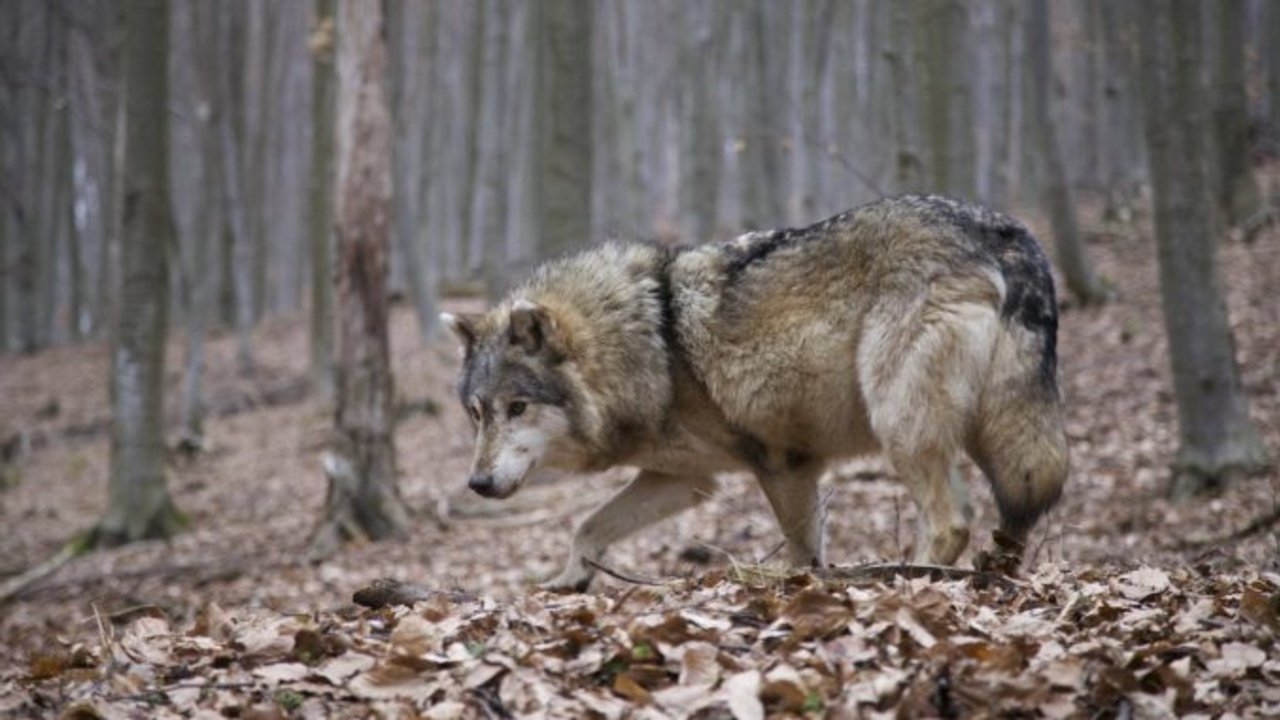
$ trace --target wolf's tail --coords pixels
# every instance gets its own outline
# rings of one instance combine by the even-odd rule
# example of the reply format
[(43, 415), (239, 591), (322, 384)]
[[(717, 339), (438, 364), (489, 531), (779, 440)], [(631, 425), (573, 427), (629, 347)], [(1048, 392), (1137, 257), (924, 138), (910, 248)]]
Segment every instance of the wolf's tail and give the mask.
[(967, 451), (990, 480), (1001, 518), (1001, 529), (1015, 540), (1022, 541), (1037, 521), (1059, 498), (1068, 473), (1069, 457), (1054, 367), (1054, 346), (1040, 334), (1006, 318), (997, 334), (989, 376), (981, 396), (978, 412), (966, 442)]

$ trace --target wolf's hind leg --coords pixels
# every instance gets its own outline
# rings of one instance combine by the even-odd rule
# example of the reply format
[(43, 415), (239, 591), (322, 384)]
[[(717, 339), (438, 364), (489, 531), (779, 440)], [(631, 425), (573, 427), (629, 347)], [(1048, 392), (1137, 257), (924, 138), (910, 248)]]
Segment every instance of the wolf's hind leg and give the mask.
[(576, 529), (569, 558), (563, 571), (542, 586), (548, 589), (585, 591), (595, 571), (585, 560), (599, 561), (601, 556), (610, 545), (642, 528), (696, 505), (712, 496), (716, 487), (713, 478), (676, 476), (643, 470), (619, 491), (591, 513)]
[(794, 472), (777, 474), (761, 475), (758, 480), (771, 506), (785, 539), (788, 556), (792, 565), (799, 567), (822, 567), (824, 563), (824, 513), (818, 491), (822, 467), (815, 462), (811, 468), (807, 466)]
[(900, 478), (909, 489), (921, 512), (914, 560), (948, 565), (954, 563), (969, 543), (967, 494), (953, 466), (962, 446), (967, 421), (977, 403), (985, 365), (989, 360), (998, 319), (990, 304), (968, 301), (966, 294), (980, 291), (955, 279), (949, 284), (935, 281), (929, 297), (916, 302), (912, 313), (876, 316), (869, 320), (867, 335), (860, 348), (859, 374), (873, 431)]
[(917, 523), (917, 534), (913, 559), (915, 563), (953, 564), (967, 547), (970, 538), (969, 523), (970, 509), (961, 479), (951, 460), (927, 452), (909, 457), (890, 452), (890, 460), (916, 502), (920, 513)]

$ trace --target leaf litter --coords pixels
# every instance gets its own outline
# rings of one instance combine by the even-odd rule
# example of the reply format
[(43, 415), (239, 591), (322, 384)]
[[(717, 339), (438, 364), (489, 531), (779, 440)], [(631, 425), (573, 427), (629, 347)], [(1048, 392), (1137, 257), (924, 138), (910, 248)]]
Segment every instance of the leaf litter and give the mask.
[[(874, 462), (834, 472), (827, 511), (831, 559), (845, 570), (883, 563), (871, 582), (854, 573), (792, 574), (767, 562), (778, 542), (759, 492), (737, 481), (704, 506), (618, 546), (604, 561), (619, 577), (601, 577), (592, 594), (555, 596), (532, 588), (558, 567), (575, 515), (619, 482), (618, 476), (535, 485), (514, 498), (515, 506), (490, 507), (451, 490), (462, 485), (471, 442), (459, 409), (440, 399), (436, 414), (408, 414), (398, 429), (402, 492), (424, 519), (407, 542), (356, 546), (316, 565), (301, 558), (307, 535), (325, 493), (318, 464), (330, 411), (315, 399), (209, 419), (209, 452), (170, 468), (170, 485), (194, 530), (167, 542), (124, 547), (75, 560), (0, 610), (0, 717), (529, 717), (1280, 716), (1280, 546), (1273, 528), (1221, 542), (1276, 505), (1280, 486), (1275, 470), (1184, 506), (1162, 497), (1167, 463), (1177, 446), (1151, 246), (1123, 236), (1094, 236), (1091, 248), (1121, 297), (1100, 309), (1063, 315), (1061, 351), (1074, 474), (1061, 504), (1029, 546), (1029, 566), (1019, 578), (995, 581), (979, 572), (913, 575), (892, 568), (909, 554), (914, 512), (891, 472)], [(0, 576), (35, 565), (102, 512), (106, 442), (102, 436), (51, 442), (21, 458), (19, 481), (0, 492)], [(1254, 244), (1222, 247), (1223, 272), (1251, 411), (1273, 453), (1280, 446), (1280, 234), (1263, 234)], [(107, 408), (103, 378), (107, 359), (103, 345), (56, 348), (36, 358), (0, 358), (1, 429), (32, 428), (47, 437), (73, 438), (66, 428), (95, 425)], [(257, 335), (262, 375), (256, 382), (235, 375), (234, 339), (215, 336), (210, 343), (208, 393), (254, 397), (253, 382), (279, 383), (305, 374), (305, 321), (272, 319)], [(401, 307), (393, 331), (398, 390), (408, 406), (448, 397), (457, 360), (448, 345), (422, 351), (413, 338), (413, 317)], [(408, 604), (375, 609), (349, 602), (382, 577), (426, 586), (400, 599)], [(969, 470), (980, 529), (995, 524), (983, 484)], [(425, 518), (442, 507), (452, 508), (446, 529)], [(57, 418), (37, 412), (55, 398), (62, 411)], [(625, 582), (626, 576), (660, 579), (652, 588)], [(978, 536), (969, 558), (992, 545)]]

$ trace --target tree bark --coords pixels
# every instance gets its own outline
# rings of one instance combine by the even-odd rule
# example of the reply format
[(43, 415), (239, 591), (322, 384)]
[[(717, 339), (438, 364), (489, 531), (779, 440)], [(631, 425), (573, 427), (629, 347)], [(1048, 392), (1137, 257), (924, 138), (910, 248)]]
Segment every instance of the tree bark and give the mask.
[(591, 134), (591, 46), (594, 6), (589, 0), (543, 0), (530, 9), (534, 16), (537, 49), (535, 111), (536, 152), (534, 162), (534, 187), (539, 199), (537, 203), (537, 248), (542, 258), (561, 255), (588, 242), (590, 238), (591, 178), (592, 161)]
[(1173, 466), (1172, 495), (1184, 499), (1202, 490), (1222, 484), (1259, 466), (1264, 460), (1262, 445), (1249, 417), (1234, 355), (1234, 342), (1217, 272), (1211, 219), (1213, 208), (1206, 184), (1204, 113), (1205, 100), (1198, 74), (1202, 62), (1199, 29), (1199, 3), (1194, 0), (1149, 0), (1141, 40), (1146, 134), (1153, 182), (1161, 293), (1179, 420), (1179, 451)]
[(124, 72), (128, 122), (125, 159), (125, 200), (121, 305), (114, 344), (112, 375), (113, 418), (108, 508), (91, 535), (91, 544), (103, 546), (170, 536), (186, 523), (172, 502), (166, 484), (164, 465), (163, 388), (168, 307), (168, 259), (172, 233), (167, 161), (168, 116), (167, 97), (169, 5), (165, 0), (130, 0), (125, 7), (126, 23)]
[(311, 265), (309, 350), (311, 380), (323, 398), (332, 398), (334, 393), (333, 344), (333, 267), (334, 241), (332, 224), (334, 192), (332, 165), (334, 134), (333, 46), (334, 36), (333, 0), (315, 0), (310, 48), (313, 60), (312, 79), (312, 121), (311, 166), (308, 178), (308, 234)]
[(214, 273), (210, 272), (221, 233), (221, 219), (218, 211), (220, 191), (217, 79), (219, 68), (216, 15), (217, 10), (208, 4), (186, 8), (196, 14), (192, 37), (195, 46), (194, 61), (198, 88), (197, 133), (200, 158), (198, 165), (200, 197), (196, 198), (188, 258), (183, 274), (187, 279), (186, 337), (179, 420), (179, 441), (185, 452), (198, 452), (203, 446), (203, 425), (205, 406), (203, 394), (204, 352), (205, 337), (213, 301)]
[(393, 393), (388, 337), (387, 256), (391, 217), (391, 118), (386, 88), (388, 60), (380, 5), (351, 0), (341, 0), (338, 5), (337, 172), (339, 190), (336, 220), (339, 266), (336, 298), (339, 323), (337, 342), (335, 440), (324, 460), (329, 482), (325, 516), (313, 537), (313, 551), (324, 554), (343, 541), (357, 539), (377, 540), (404, 535), (410, 520), (397, 488), (393, 434)]
[(432, 340), (438, 328), (438, 314), (434, 286), (430, 281), (424, 241), (428, 235), (422, 231), (423, 204), (419, 202), (422, 192), (420, 185), (426, 182), (422, 169), (429, 157), (422, 148), (427, 135), (424, 129), (431, 120), (429, 115), (430, 101), (422, 81), (423, 63), (420, 56), (422, 27), (428, 27), (421, 17), (428, 12), (424, 5), (406, 3), (397, 6), (401, 14), (396, 19), (394, 61), (398, 64), (392, 76), (396, 83), (393, 100), (395, 129), (393, 167), (394, 172), (393, 193), (394, 234), (403, 272), (415, 312), (420, 338), (424, 343)]
[(726, 21), (724, 4), (689, 4), (682, 9), (686, 24), (685, 42), (688, 51), (681, 73), (684, 79), (685, 135), (688, 146), (681, 159), (681, 193), (685, 199), (691, 243), (702, 243), (714, 239), (718, 217), (718, 197), (722, 144), (719, 134), (719, 109), (716, 96), (716, 74), (719, 66), (717, 44), (713, 41), (716, 31)]
[(480, 145), (477, 180), (472, 196), (470, 229), (475, 237), (471, 243), (480, 249), (481, 271), (486, 297), (495, 303), (507, 291), (506, 258), (506, 208), (503, 202), (504, 179), (508, 172), (506, 138), (502, 132), (503, 120), (510, 109), (505, 90), (506, 81), (507, 19), (510, 9), (506, 0), (488, 0), (483, 9), (486, 14), (480, 111), (477, 134)]
[(914, 130), (917, 124), (914, 99), (917, 94), (912, 92), (913, 86), (921, 85), (915, 78), (919, 71), (913, 72), (915, 54), (912, 41), (913, 11), (918, 10), (918, 4), (904, 0), (892, 4), (890, 25), (893, 31), (884, 56), (889, 66), (889, 85), (892, 89), (892, 96), (887, 104), (892, 109), (890, 125), (893, 129), (893, 184), (898, 193), (924, 190), (923, 161)]
[(234, 17), (235, 8), (231, 5), (220, 6), (220, 50), (222, 70), (219, 74), (219, 134), (222, 147), (222, 197), (230, 247), (229, 269), (234, 308), (234, 320), (237, 342), (237, 366), (242, 375), (252, 374), (255, 365), (252, 342), (252, 332), (255, 319), (254, 250), (244, 196), (244, 169), (241, 159), (241, 145), (235, 129), (237, 108), (233, 58), (235, 58)]
[[(1252, 171), (1249, 143), (1249, 110), (1246, 89), (1245, 54), (1245, 0), (1222, 0), (1215, 7), (1219, 36), (1215, 93), (1214, 132), (1217, 155), (1215, 166), (1219, 174), (1216, 184), (1222, 217), (1231, 225), (1236, 225), (1256, 210), (1260, 202), (1259, 188)], [(1272, 38), (1271, 42), (1280, 42), (1280, 38)]]
[(1072, 295), (1083, 305), (1101, 304), (1106, 298), (1105, 289), (1093, 271), (1085, 252), (1077, 223), (1073, 193), (1063, 158), (1056, 123), (1050, 105), (1054, 81), (1051, 64), (1048, 0), (1031, 0), (1027, 21), (1028, 49), (1030, 56), (1033, 123), (1036, 130), (1043, 171), (1042, 192), (1054, 235), (1054, 246), (1061, 271)]

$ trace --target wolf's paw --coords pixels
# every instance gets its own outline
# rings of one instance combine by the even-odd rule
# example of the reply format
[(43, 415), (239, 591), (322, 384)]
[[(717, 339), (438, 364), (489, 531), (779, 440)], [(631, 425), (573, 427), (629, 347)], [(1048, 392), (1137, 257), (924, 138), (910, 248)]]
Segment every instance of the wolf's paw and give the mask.
[(562, 593), (581, 593), (587, 590), (594, 575), (594, 571), (584, 563), (571, 560), (562, 572), (556, 576), (541, 583), (539, 587), (545, 590)]

